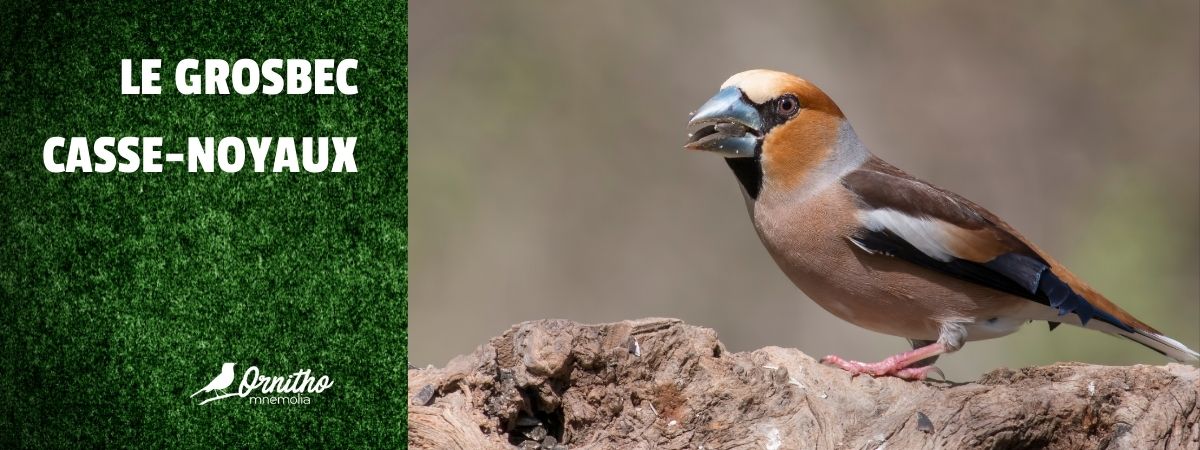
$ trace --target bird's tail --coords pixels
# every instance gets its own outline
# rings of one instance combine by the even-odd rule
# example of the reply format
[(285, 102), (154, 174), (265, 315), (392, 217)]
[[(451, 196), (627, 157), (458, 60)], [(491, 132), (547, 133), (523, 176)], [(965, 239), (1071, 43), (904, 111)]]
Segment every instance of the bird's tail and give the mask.
[(1127, 338), (1178, 362), (1193, 364), (1200, 361), (1200, 354), (1180, 342), (1161, 334), (1149, 327), (1131, 326), (1132, 332), (1098, 320), (1093, 320), (1083, 327)]
[(1133, 333), (1126, 332), (1122, 330), (1118, 334), (1145, 346), (1179, 362), (1192, 364), (1200, 362), (1200, 354), (1181, 343), (1173, 339), (1155, 332), (1139, 329), (1135, 329)]
[(1052, 321), (1051, 331), (1054, 327), (1053, 322), (1062, 322), (1127, 338), (1178, 362), (1193, 364), (1200, 362), (1200, 354), (1174, 339), (1168, 337), (1133, 316), (1099, 294), (1089, 290), (1084, 298), (1089, 306), (1095, 310), (1104, 313), (1105, 317), (1097, 315), (1085, 324), (1081, 323), (1081, 317), (1077, 314), (1065, 316), (1059, 311), (1056, 319)]
[(206, 390), (202, 388), (190, 396), (189, 398), (193, 398), (200, 393), (205, 391)]

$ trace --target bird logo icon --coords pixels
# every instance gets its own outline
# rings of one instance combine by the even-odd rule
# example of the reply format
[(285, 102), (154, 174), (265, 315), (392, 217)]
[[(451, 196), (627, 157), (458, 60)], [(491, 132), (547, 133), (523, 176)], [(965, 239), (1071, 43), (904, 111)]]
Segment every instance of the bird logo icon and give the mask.
[(223, 364), (220, 374), (216, 377), (203, 388), (197, 391), (189, 397), (194, 397), (202, 392), (223, 391), (232, 385), (235, 376), (234, 371), (235, 363), (228, 362)]

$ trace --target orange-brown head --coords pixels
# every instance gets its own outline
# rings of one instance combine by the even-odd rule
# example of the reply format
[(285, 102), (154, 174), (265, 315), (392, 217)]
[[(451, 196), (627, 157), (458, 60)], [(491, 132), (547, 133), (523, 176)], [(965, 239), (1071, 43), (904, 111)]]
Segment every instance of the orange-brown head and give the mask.
[[(759, 69), (735, 74), (724, 83), (718, 93), (696, 111), (688, 125), (693, 129), (685, 148), (715, 152), (724, 155), (752, 197), (756, 197), (758, 189), (764, 181), (779, 189), (794, 188), (827, 161), (851, 138), (857, 144), (841, 110), (825, 93), (808, 81), (787, 73)], [(757, 175), (758, 180), (747, 180)]]

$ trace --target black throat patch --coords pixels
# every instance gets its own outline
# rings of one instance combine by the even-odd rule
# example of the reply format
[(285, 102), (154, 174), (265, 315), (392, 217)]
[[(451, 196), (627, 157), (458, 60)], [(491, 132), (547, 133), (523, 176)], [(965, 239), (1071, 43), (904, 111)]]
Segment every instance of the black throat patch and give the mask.
[(742, 186), (750, 197), (756, 200), (759, 195), (761, 189), (763, 174), (760, 158), (757, 156), (754, 157), (738, 158), (726, 158), (725, 160), (735, 175)]

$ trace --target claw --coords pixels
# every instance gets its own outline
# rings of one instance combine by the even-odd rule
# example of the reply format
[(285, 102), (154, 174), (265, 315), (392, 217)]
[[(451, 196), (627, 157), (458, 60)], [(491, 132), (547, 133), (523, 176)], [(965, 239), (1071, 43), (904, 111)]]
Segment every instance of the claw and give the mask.
[(941, 369), (934, 366), (928, 366), (933, 368), (931, 369), (936, 372), (940, 381), (947, 381), (947, 379), (944, 373)]

